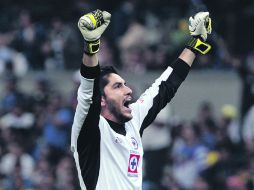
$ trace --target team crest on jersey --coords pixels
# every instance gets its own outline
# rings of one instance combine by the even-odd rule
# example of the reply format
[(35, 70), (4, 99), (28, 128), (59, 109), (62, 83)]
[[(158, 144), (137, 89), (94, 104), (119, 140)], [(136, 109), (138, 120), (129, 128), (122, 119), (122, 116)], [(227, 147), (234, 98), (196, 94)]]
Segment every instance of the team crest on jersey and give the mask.
[(131, 177), (137, 177), (138, 175), (138, 168), (140, 157), (140, 155), (134, 154), (130, 154), (129, 162), (128, 167), (128, 176)]
[(116, 137), (114, 141), (116, 144), (121, 144), (122, 142), (122, 140), (118, 137)]
[(135, 138), (133, 137), (131, 137), (131, 141), (134, 148), (134, 149), (138, 149), (138, 144)]

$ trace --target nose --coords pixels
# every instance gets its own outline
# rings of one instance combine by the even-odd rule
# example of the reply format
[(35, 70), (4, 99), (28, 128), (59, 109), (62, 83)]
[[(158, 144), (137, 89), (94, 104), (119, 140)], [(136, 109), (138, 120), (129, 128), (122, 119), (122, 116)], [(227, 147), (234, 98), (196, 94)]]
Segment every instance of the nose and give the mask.
[(126, 89), (126, 93), (127, 95), (131, 95), (132, 93), (132, 89), (130, 87), (126, 86), (125, 85)]

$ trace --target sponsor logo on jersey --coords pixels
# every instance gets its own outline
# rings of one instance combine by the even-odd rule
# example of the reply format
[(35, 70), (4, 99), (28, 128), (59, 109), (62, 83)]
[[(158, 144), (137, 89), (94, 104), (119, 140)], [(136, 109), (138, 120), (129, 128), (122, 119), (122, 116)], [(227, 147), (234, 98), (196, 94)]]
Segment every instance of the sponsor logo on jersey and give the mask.
[(138, 144), (135, 138), (133, 137), (131, 137), (131, 141), (134, 148), (134, 149), (138, 149)]
[(137, 177), (138, 175), (138, 168), (140, 157), (140, 155), (134, 154), (130, 154), (129, 162), (128, 167), (128, 176), (133, 177)]

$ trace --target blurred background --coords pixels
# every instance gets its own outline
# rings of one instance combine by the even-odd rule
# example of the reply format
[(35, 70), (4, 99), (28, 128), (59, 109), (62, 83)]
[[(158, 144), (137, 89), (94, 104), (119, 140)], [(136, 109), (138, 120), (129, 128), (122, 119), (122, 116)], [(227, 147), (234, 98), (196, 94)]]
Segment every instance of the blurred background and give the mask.
[(213, 23), (213, 33), (208, 40), (213, 46), (211, 53), (197, 58), (189, 75), (173, 100), (159, 115), (153, 124), (145, 132), (143, 138), (145, 152), (144, 159), (144, 177), (143, 190), (254, 190), (254, 48), (253, 44), (254, 22), (254, 0), (213, 0), (126, 0), (122, 1), (112, 0), (103, 1), (97, 0), (46, 0), (42, 1), (28, 0), (0, 0), (0, 190), (80, 190), (77, 174), (70, 150), (70, 132), (76, 105), (76, 95), (79, 82), (78, 70), (80, 65), (83, 51), (83, 39), (77, 28), (77, 20), (84, 14), (98, 8), (112, 13), (112, 21), (101, 41), (99, 56), (101, 65), (114, 65), (126, 79), (133, 90), (136, 98), (159, 76), (162, 71), (176, 59), (188, 40), (188, 17), (200, 10), (209, 10)]

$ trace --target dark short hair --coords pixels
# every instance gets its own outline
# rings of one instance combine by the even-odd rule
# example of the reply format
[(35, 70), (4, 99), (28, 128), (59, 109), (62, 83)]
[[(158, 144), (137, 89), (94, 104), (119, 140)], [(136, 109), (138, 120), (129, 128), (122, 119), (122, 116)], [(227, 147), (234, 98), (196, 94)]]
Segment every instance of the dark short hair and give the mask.
[(114, 67), (112, 66), (103, 66), (101, 67), (100, 80), (100, 91), (102, 95), (106, 95), (104, 93), (104, 87), (109, 83), (108, 78), (111, 73), (113, 73), (118, 74), (118, 73)]

